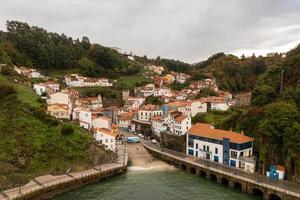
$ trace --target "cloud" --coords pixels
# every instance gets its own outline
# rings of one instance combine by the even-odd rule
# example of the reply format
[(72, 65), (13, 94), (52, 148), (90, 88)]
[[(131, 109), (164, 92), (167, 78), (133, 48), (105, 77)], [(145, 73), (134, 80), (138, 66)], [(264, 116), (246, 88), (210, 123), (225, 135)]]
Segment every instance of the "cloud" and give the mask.
[(159, 56), (183, 60), (191, 63), (204, 59), (217, 52), (233, 53), (240, 55), (244, 52), (248, 54), (259, 54), (271, 51), (286, 51), (298, 43), (300, 31), (299, 23), (300, 15), (300, 0), (254, 0), (250, 1), (236, 0), (187, 0), (91, 0), (87, 1), (81, 0), (46, 0), (42, 1), (36, 0), (2, 0), (0, 10), (0, 28), (5, 29), (5, 20), (17, 20), (43, 27), (50, 31), (64, 33), (75, 38), (85, 35), (89, 37), (91, 41), (100, 43), (107, 46), (116, 46), (140, 55), (146, 55), (152, 57)]

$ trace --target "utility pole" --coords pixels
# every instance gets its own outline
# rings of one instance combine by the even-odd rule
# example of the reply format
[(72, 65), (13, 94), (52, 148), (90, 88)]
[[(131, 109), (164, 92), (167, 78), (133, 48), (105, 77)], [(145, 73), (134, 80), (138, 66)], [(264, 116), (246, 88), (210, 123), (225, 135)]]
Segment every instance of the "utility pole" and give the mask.
[(283, 89), (284, 75), (284, 71), (282, 68), (280, 75), (280, 94), (282, 97), (283, 91), (284, 87)]

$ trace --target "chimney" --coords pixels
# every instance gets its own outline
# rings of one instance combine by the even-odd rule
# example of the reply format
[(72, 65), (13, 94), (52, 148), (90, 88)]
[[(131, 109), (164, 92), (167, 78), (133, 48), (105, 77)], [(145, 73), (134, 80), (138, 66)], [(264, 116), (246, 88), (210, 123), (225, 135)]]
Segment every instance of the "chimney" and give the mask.
[(244, 135), (244, 130), (243, 131), (242, 129), (241, 134)]

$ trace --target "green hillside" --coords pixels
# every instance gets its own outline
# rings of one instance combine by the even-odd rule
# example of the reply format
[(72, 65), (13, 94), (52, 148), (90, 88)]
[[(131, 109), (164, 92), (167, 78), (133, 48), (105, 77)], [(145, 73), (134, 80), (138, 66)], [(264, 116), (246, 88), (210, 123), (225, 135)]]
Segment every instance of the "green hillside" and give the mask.
[(23, 84), (21, 79), (16, 83), (17, 77), (9, 77), (0, 75), (0, 139), (0, 190), (23, 184), (35, 176), (46, 174), (57, 174), (64, 173), (70, 167), (73, 171), (91, 167), (96, 153), (98, 158), (97, 163), (105, 162), (113, 158), (113, 154), (92, 146), (90, 134), (83, 130), (78, 126), (60, 122), (46, 114), (42, 108), (43, 106), (38, 96), (28, 87)]

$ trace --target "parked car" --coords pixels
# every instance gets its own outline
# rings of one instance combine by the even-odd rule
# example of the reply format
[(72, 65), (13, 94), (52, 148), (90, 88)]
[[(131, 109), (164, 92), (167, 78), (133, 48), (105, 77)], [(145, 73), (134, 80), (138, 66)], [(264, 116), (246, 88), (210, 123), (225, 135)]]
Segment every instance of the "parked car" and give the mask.
[(158, 142), (154, 139), (153, 139), (150, 141), (154, 144), (156, 144)]

